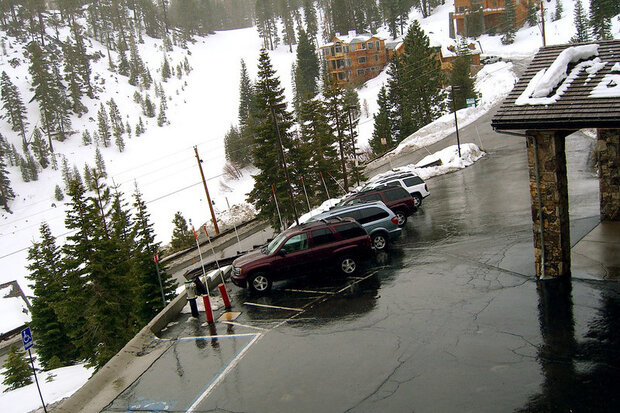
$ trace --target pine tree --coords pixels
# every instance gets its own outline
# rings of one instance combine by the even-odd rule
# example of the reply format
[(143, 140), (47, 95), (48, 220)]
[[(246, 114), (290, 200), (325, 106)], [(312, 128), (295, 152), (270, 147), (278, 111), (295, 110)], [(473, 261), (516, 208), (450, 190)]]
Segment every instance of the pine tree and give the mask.
[(166, 98), (163, 94), (160, 100), (159, 110), (157, 118), (157, 125), (161, 127), (168, 123), (168, 120), (166, 114), (167, 107)]
[(25, 147), (28, 146), (26, 139), (27, 115), (26, 108), (20, 96), (18, 88), (11, 82), (10, 78), (5, 71), (3, 71), (0, 80), (0, 84), (1, 96), (3, 104), (3, 108), (5, 112), (3, 118), (7, 119), (11, 125), (12, 130), (20, 133)]
[(377, 97), (378, 112), (374, 116), (374, 128), (372, 136), (369, 142), (371, 148), (375, 154), (380, 154), (393, 147), (394, 143), (393, 136), (393, 121), (391, 111), (390, 103), (387, 96), (387, 91), (384, 85), (382, 86)]
[(240, 81), (239, 92), (240, 97), (239, 108), (239, 114), (238, 116), (239, 124), (242, 128), (247, 125), (254, 96), (253, 86), (248, 74), (246, 65), (243, 59), (241, 61)]
[(511, 44), (514, 42), (516, 34), (517, 29), (516, 24), (516, 13), (514, 4), (514, 0), (505, 0), (505, 11), (503, 15), (502, 21), (503, 33), (501, 40), (503, 45)]
[(104, 147), (110, 146), (112, 136), (111, 131), (108, 115), (103, 103), (101, 103), (99, 110), (97, 114), (97, 121), (98, 131), (99, 137)]
[(15, 198), (15, 195), (10, 185), (10, 181), (6, 167), (5, 160), (6, 152), (6, 148), (0, 146), (0, 205), (6, 212), (11, 212), (8, 205), (9, 201)]
[(48, 363), (53, 357), (57, 357), (63, 364), (67, 364), (75, 359), (77, 354), (68, 337), (64, 325), (58, 321), (55, 308), (64, 298), (61, 281), (64, 276), (61, 261), (60, 251), (48, 225), (44, 222), (40, 227), (40, 241), (33, 244), (28, 251), (28, 266), (29, 274), (27, 278), (34, 283), (30, 285), (34, 293), (31, 310), (32, 318), (31, 326), (37, 338), (37, 352), (44, 367), (48, 369)]
[(5, 377), (2, 383), (8, 387), (3, 391), (7, 392), (27, 385), (32, 383), (32, 370), (23, 356), (18, 350), (17, 344), (11, 345), (7, 359), (3, 366), (5, 370), (4, 375)]
[[(160, 267), (159, 279), (153, 259), (154, 255), (160, 251), (160, 245), (155, 240), (154, 230), (146, 206), (138, 189), (135, 190), (133, 207), (136, 212), (132, 221), (135, 240), (133, 254), (135, 258), (132, 274), (138, 281), (138, 288), (139, 318), (143, 324), (149, 321), (166, 305), (162, 302), (161, 290), (163, 289), (166, 301), (173, 299), (176, 282), (171, 276), (166, 273), (165, 268)], [(158, 281), (161, 280), (161, 288)]]
[(107, 174), (104, 160), (102, 155), (98, 148), (97, 147), (95, 154), (95, 165), (96, 165), (95, 169), (103, 178), (107, 177)]
[(555, 12), (553, 16), (553, 21), (556, 21), (562, 18), (563, 9), (562, 0), (556, 0), (556, 5)]
[(240, 167), (244, 167), (251, 163), (252, 159), (252, 147), (251, 140), (244, 136), (240, 130), (231, 125), (231, 127), (225, 135), (224, 142), (226, 160)]
[(282, 36), (284, 43), (289, 46), (289, 52), (292, 53), (292, 46), (295, 42), (295, 24), (293, 18), (293, 8), (288, 0), (280, 0), (280, 14), (282, 22), (283, 28), (283, 36)]
[[(291, 114), (286, 110), (284, 102), (284, 91), (270, 61), (268, 52), (264, 49), (260, 52), (258, 79), (256, 85), (255, 104), (251, 115), (256, 121), (252, 127), (252, 132), (255, 139), (253, 150), (253, 159), (258, 172), (255, 176), (255, 185), (248, 195), (248, 201), (252, 202), (259, 212), (259, 216), (269, 221), (275, 228), (280, 227), (271, 193), (271, 185), (273, 185), (280, 204), (280, 211), (284, 221), (292, 222), (294, 195), (292, 200), (286, 180), (285, 171), (279, 141), (281, 141), (283, 151), (290, 159), (297, 158), (292, 152), (296, 151), (290, 130), (293, 122)], [(292, 165), (288, 168), (292, 170), (296, 168)]]
[(314, 0), (304, 0), (303, 5), (304, 14), (304, 18), (308, 35), (313, 41), (317, 39), (318, 27), (317, 20), (316, 11), (314, 7)]
[(55, 192), (54, 197), (56, 200), (57, 201), (62, 201), (64, 198), (64, 194), (60, 186), (56, 184), (55, 188)]
[(20, 156), (17, 162), (19, 166), (23, 182), (29, 182), (32, 180), (31, 177), (31, 171), (28, 164), (27, 160)]
[(128, 120), (125, 127), (129, 140), (132, 136), (132, 131), (131, 126)]
[(581, 0), (576, 0), (575, 4), (574, 13), (574, 24), (576, 32), (574, 36), (570, 40), (571, 43), (577, 43), (588, 42), (592, 40), (590, 33), (590, 29), (589, 22), (582, 5)]
[(84, 130), (83, 134), (82, 135), (82, 142), (84, 146), (87, 146), (91, 144), (92, 142), (92, 138), (90, 133), (88, 130)]
[(475, 88), (475, 79), (471, 73), (471, 55), (465, 38), (461, 38), (457, 51), (457, 58), (452, 62), (451, 80), (451, 84), (454, 89), (450, 96), (450, 98), (454, 100), (452, 103), (452, 108), (458, 110), (466, 107), (466, 98), (478, 97)]
[[(313, 99), (302, 103), (299, 116), (300, 122), (300, 141), (307, 143), (307, 154), (308, 164), (304, 174), (304, 179), (308, 196), (317, 201), (325, 200), (327, 196), (324, 192), (323, 185), (320, 179), (320, 174), (326, 175), (330, 173), (338, 179), (342, 176), (339, 172), (340, 168), (340, 162), (336, 146), (336, 138), (328, 120), (327, 109), (319, 99)], [(330, 194), (335, 194), (337, 190), (337, 185), (332, 179), (326, 182)]]
[(171, 252), (175, 252), (192, 247), (194, 244), (194, 237), (192, 233), (189, 229), (186, 219), (182, 215), (180, 211), (175, 213), (172, 223), (174, 224), (170, 245), (171, 247)]
[(535, 27), (538, 23), (538, 7), (537, 9), (538, 2), (535, 0), (529, 0), (527, 6), (527, 21), (529, 26), (531, 27)]
[(299, 40), (297, 50), (297, 54), (295, 76), (295, 89), (296, 93), (295, 97), (297, 104), (314, 97), (317, 92), (317, 81), (320, 75), (319, 62), (315, 49), (304, 30), (299, 30)]
[(340, 160), (340, 170), (345, 192), (349, 190), (349, 176), (351, 172), (347, 167), (347, 154), (351, 152), (351, 142), (347, 137), (348, 113), (346, 112), (345, 95), (345, 90), (337, 85), (326, 83), (324, 86), (323, 96), (327, 111), (328, 122), (334, 131), (336, 138)]
[(25, 165), (28, 170), (28, 174), (31, 181), (37, 181), (38, 179), (38, 169), (37, 164), (31, 152), (27, 150), (25, 160)]
[(155, 108), (152, 102), (151, 101), (149, 94), (147, 93), (144, 100), (143, 111), (143, 113), (146, 117), (153, 118), (155, 117)]
[(164, 55), (163, 64), (162, 62), (161, 71), (162, 80), (165, 82), (171, 77), (171, 72), (170, 65), (169, 63), (166, 55)]
[(121, 114), (114, 100), (115, 99), (111, 99), (107, 102), (109, 109), (109, 116), (112, 132), (112, 134), (116, 140), (122, 139), (122, 135), (125, 133), (125, 129)]
[(45, 169), (49, 164), (49, 149), (43, 137), (39, 128), (35, 127), (33, 132), (32, 145), (32, 150), (41, 167)]
[(388, 71), (388, 97), (394, 109), (394, 118), (393, 129), (396, 139), (400, 141), (419, 129), (437, 119), (445, 111), (445, 96), (443, 90), (444, 79), (440, 67), (440, 62), (436, 59), (428, 38), (417, 21), (413, 21), (404, 40), (404, 53), (395, 57), (390, 64)]
[(87, 189), (89, 190), (93, 190), (93, 179), (92, 175), (93, 173), (91, 167), (87, 164), (85, 162), (83, 176), (84, 174), (84, 183)]
[(81, 74), (79, 71), (80, 67), (81, 57), (76, 47), (71, 44), (69, 38), (63, 45), (64, 59), (65, 64), (64, 66), (65, 76), (64, 78), (68, 85), (69, 93), (71, 100), (71, 109), (78, 117), (87, 112), (87, 108), (82, 104), (81, 100), (83, 93), (81, 81), (82, 79)]
[(68, 188), (72, 179), (73, 179), (72, 174), (72, 172), (69, 167), (68, 161), (66, 157), (63, 157), (62, 160), (61, 172), (63, 180), (64, 183), (66, 188)]
[(620, 4), (615, 0), (590, 0), (590, 16), (589, 21), (593, 36), (597, 40), (608, 40), (613, 39), (611, 20), (615, 16), (620, 12)]

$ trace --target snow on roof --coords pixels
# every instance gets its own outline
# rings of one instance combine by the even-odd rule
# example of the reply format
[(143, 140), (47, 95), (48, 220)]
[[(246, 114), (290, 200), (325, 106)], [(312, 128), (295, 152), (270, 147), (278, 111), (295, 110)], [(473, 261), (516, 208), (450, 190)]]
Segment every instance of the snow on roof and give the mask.
[[(352, 43), (360, 43), (368, 41), (372, 38), (376, 38), (382, 40), (386, 40), (384, 37), (374, 34), (369, 33), (357, 34), (355, 30), (350, 30), (347, 35), (342, 35), (339, 33), (335, 33), (334, 39), (336, 39), (341, 43), (351, 44)], [(325, 43), (322, 47), (326, 47), (334, 45), (336, 42)]]
[(8, 286), (5, 288), (0, 289), (0, 314), (2, 315), (0, 318), (0, 335), (4, 334), (23, 326), (31, 320), (27, 304), (21, 296), (10, 297), (9, 295), (12, 294), (12, 286)]
[(609, 73), (603, 77), (603, 78), (595, 87), (591, 92), (589, 96), (594, 98), (613, 97), (620, 97), (620, 74), (613, 73)]
[[(599, 44), (589, 44), (591, 45), (574, 46), (564, 49), (547, 69), (542, 69), (531, 79), (523, 93), (519, 96), (515, 102), (516, 105), (546, 105), (555, 103), (566, 91), (575, 79), (578, 77), (582, 70), (586, 70), (591, 77), (607, 64), (598, 58), (583, 61), (577, 65), (567, 74), (569, 64), (593, 57), (598, 55)], [(554, 90), (556, 91), (552, 96), (548, 96)]]

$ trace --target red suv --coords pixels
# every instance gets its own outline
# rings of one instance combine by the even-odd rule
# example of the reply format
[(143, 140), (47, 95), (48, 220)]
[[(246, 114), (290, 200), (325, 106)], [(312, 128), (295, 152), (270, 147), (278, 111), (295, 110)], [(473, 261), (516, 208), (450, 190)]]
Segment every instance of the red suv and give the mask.
[(354, 274), (361, 258), (371, 253), (370, 238), (364, 229), (354, 220), (350, 218), (332, 218), (304, 224), (290, 228), (281, 233), (267, 245), (261, 249), (252, 251), (234, 260), (231, 278), (235, 285), (260, 293), (265, 293), (270, 290), (274, 281), (296, 277), (311, 272), (315, 272), (320, 268), (336, 264), (339, 271), (346, 275)]
[(414, 198), (401, 186), (397, 184), (377, 187), (371, 189), (355, 193), (345, 198), (341, 203), (343, 205), (349, 205), (360, 202), (373, 201), (381, 201), (391, 210), (392, 210), (398, 219), (398, 226), (403, 227), (406, 223), (407, 217), (413, 214), (417, 209)]

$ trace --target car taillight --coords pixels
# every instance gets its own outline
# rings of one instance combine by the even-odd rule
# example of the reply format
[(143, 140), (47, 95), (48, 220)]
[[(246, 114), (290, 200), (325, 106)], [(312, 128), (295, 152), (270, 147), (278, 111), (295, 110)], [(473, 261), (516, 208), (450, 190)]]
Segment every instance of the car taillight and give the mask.
[(394, 224), (398, 225), (398, 219), (395, 215), (391, 220)]

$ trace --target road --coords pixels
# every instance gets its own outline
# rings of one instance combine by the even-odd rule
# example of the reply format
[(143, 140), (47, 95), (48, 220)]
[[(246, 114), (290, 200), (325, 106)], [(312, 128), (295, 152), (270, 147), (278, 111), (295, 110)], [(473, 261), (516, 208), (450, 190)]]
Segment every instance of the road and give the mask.
[[(104, 411), (111, 412), (134, 410), (154, 411), (315, 412), (379, 412), (619, 411), (620, 384), (619, 285), (582, 280), (579, 271), (573, 273), (572, 290), (557, 298), (547, 285), (535, 283), (525, 139), (490, 133), (483, 143), (488, 155), (469, 168), (428, 180), (431, 195), (407, 224), (403, 237), (386, 253), (374, 255), (357, 277), (342, 279), (330, 273), (275, 284), (270, 296), (259, 297), (230, 285), (236, 320), (217, 322), (211, 329), (204, 325), (204, 314), (197, 320), (184, 313), (157, 338), (173, 345)], [(567, 139), (572, 244), (598, 224), (598, 182), (587, 157), (594, 142), (581, 134)]]

